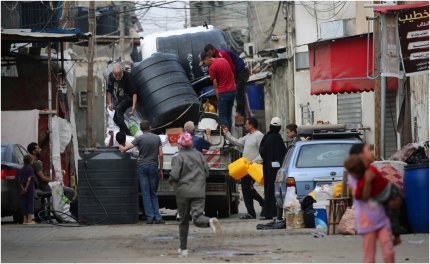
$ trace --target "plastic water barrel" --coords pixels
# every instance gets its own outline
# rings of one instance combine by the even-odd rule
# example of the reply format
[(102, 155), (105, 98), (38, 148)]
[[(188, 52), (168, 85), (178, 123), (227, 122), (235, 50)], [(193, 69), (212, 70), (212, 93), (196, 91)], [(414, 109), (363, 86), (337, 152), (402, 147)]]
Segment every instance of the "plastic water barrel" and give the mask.
[(79, 179), (78, 180), (78, 213), (80, 221), (83, 221), (88, 224), (134, 224), (139, 222), (139, 204), (138, 181), (136, 173), (136, 159), (132, 158), (129, 153), (121, 153), (118, 149), (106, 148), (93, 150), (89, 152), (81, 153), (81, 158), (78, 162)]
[(411, 228), (414, 233), (429, 233), (429, 164), (422, 164), (420, 165), (409, 165), (405, 167), (404, 188), (404, 196), (406, 204), (408, 218)]
[(255, 85), (256, 84), (252, 84), (247, 87), (247, 92), (249, 103), (250, 108), (253, 110), (263, 110), (264, 108), (264, 91), (263, 87)]
[(176, 55), (160, 53), (156, 53), (144, 60), (132, 69), (132, 74), (138, 93), (138, 101), (139, 105), (138, 110), (141, 115), (151, 123), (152, 128), (163, 126), (173, 121), (173, 123), (165, 128), (172, 127), (182, 127), (185, 122), (190, 121), (197, 123), (200, 103), (196, 93), (193, 89)]
[[(188, 78), (194, 79), (190, 77), (198, 78), (204, 75), (202, 69), (199, 65), (199, 60), (198, 56), (204, 49), (205, 45), (212, 44), (216, 48), (226, 48), (227, 46), (223, 32), (217, 29), (212, 29), (207, 31), (162, 37), (158, 37), (156, 40), (156, 48), (158, 52), (173, 54), (177, 55), (182, 66), (187, 74)], [(189, 59), (191, 62), (192, 69), (191, 71)]]

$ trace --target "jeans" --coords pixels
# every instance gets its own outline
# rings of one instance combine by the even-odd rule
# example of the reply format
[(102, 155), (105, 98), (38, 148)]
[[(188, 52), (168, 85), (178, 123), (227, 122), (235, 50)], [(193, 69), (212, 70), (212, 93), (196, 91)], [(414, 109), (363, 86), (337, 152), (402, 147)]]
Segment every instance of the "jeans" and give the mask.
[(154, 164), (140, 164), (137, 168), (137, 172), (139, 177), (139, 181), (141, 190), (145, 214), (148, 221), (152, 220), (156, 221), (162, 219), (159, 211), (159, 207), (158, 198), (156, 194), (158, 188), (159, 178), (159, 173), (158, 166)]
[(120, 129), (120, 131), (122, 131), (126, 133), (127, 135), (131, 136), (131, 133), (125, 123), (124, 118), (124, 114), (127, 110), (128, 108), (132, 107), (132, 100), (130, 97), (126, 97), (121, 99), (120, 99), (118, 104), (116, 107), (116, 109), (113, 120), (115, 120), (114, 121)]
[(249, 78), (249, 72), (247, 69), (238, 73), (236, 79), (236, 90), (237, 88), (236, 97), (236, 112), (241, 114), (241, 115), (245, 117), (245, 103), (246, 105), (245, 95), (247, 82)]
[(220, 123), (221, 125), (226, 126), (231, 132), (232, 122), (232, 110), (234, 103), (236, 92), (237, 91), (229, 91), (231, 92), (220, 93), (218, 97), (218, 111)]

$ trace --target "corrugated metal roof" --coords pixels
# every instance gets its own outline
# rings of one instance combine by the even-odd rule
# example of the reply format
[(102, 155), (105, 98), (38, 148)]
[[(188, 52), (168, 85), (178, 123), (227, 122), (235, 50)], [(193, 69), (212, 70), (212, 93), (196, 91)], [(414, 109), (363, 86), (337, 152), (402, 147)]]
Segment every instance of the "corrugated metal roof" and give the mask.
[(76, 42), (81, 39), (90, 37), (92, 35), (89, 33), (87, 33), (82, 36), (75, 34), (64, 34), (56, 33), (34, 32), (29, 32), (25, 30), (19, 29), (3, 29), (1, 33), (1, 41), (23, 42), (21, 41), (30, 42), (48, 42), (46, 41), (56, 42), (60, 41), (65, 42)]

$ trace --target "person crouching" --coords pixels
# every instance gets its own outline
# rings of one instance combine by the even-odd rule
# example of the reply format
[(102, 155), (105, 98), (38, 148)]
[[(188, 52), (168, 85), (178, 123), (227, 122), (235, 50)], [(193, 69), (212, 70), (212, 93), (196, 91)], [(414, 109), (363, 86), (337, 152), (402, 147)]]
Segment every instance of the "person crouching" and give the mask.
[(194, 224), (198, 227), (211, 227), (213, 232), (217, 234), (221, 234), (221, 228), (220, 223), (217, 218), (209, 218), (204, 216), (206, 180), (209, 176), (209, 170), (208, 165), (204, 157), (200, 152), (193, 148), (192, 137), (189, 133), (183, 132), (178, 139), (178, 144), (179, 152), (173, 156), (171, 164), (172, 167), (169, 179), (169, 183), (174, 187), (176, 194), (176, 200), (179, 213), (182, 216), (179, 223), (180, 247), (178, 250), (180, 256), (188, 256), (187, 241), (189, 226), (189, 218), (190, 212)]

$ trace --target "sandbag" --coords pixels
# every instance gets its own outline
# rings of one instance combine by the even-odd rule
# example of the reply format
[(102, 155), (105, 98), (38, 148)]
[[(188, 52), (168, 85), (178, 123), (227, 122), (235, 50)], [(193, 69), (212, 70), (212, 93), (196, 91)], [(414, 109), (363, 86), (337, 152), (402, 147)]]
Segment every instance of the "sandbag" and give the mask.
[(341, 219), (337, 228), (337, 232), (340, 234), (347, 235), (354, 235), (356, 234), (355, 223), (355, 216), (354, 209), (352, 208), (347, 208), (344, 214)]

